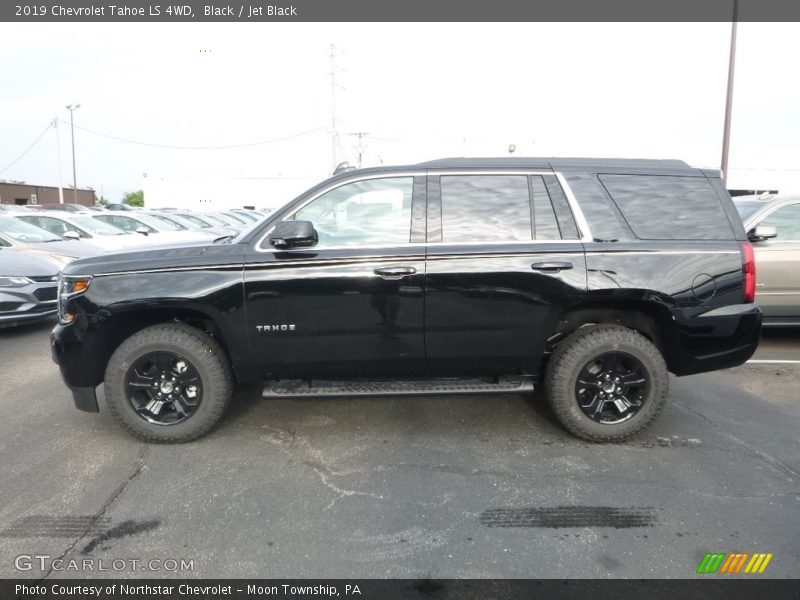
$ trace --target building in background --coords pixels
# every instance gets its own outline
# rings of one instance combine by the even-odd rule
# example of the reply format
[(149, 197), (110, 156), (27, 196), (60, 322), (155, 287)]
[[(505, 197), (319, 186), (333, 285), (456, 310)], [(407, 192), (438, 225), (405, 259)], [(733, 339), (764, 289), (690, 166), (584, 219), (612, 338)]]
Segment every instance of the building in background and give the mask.
[[(60, 200), (58, 187), (36, 185), (21, 183), (0, 182), (0, 204), (23, 206), (41, 204), (58, 204)], [(77, 188), (77, 203), (86, 206), (93, 206), (96, 202), (95, 190), (86, 188)], [(63, 187), (63, 197), (65, 203), (75, 203), (74, 192), (71, 187)]]
[(176, 208), (203, 211), (236, 208), (268, 209), (275, 210), (317, 183), (323, 178), (294, 178), (290, 177), (270, 178), (211, 178), (203, 179), (146, 177), (143, 181), (144, 204), (147, 209)]

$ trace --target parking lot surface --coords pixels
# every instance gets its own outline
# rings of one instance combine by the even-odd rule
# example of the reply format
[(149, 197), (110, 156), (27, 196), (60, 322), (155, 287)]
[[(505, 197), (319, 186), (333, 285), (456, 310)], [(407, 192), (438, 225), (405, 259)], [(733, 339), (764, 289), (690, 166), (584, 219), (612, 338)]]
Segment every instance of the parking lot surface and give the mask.
[[(535, 577), (691, 577), (706, 552), (768, 552), (774, 555), (763, 577), (795, 577), (800, 559), (800, 366), (799, 331), (766, 332), (754, 362), (723, 372), (671, 379), (670, 403), (656, 425), (626, 444), (593, 446), (563, 432), (538, 396), (261, 400), (259, 388), (242, 389), (219, 426), (203, 439), (184, 445), (141, 444), (113, 421), (101, 401), (100, 415), (77, 412), (48, 352), (49, 322), (0, 331), (0, 577), (96, 577), (97, 572), (53, 569), (49, 562), (20, 571), (19, 555), (98, 561), (163, 561), (126, 568), (119, 575), (142, 577)], [(186, 572), (163, 567), (169, 559), (192, 561)]]

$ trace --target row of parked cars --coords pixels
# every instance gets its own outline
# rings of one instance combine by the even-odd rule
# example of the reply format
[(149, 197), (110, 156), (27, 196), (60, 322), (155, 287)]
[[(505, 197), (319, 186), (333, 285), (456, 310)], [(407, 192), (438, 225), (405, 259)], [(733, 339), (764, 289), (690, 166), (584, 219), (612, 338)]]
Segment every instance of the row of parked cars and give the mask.
[(111, 210), (69, 205), (56, 205), (59, 210), (48, 209), (28, 210), (0, 205), (0, 258), (0, 327), (34, 321), (56, 313), (58, 274), (71, 260), (143, 246), (170, 246), (212, 242), (221, 238), (232, 238), (262, 220), (266, 214), (246, 209), (200, 212), (173, 209), (151, 210)]

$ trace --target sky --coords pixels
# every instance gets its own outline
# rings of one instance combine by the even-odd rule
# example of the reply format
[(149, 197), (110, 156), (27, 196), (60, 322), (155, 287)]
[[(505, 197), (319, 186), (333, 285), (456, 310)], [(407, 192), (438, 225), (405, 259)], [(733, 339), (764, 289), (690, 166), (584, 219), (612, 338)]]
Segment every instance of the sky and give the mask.
[[(56, 131), (47, 124), (59, 118), (61, 164), (64, 186), (72, 183), (68, 103), (81, 103), (74, 114), (78, 187), (91, 186), (113, 201), (153, 180), (260, 180), (302, 189), (330, 175), (335, 160), (357, 164), (360, 131), (363, 165), (404, 164), (448, 156), (503, 156), (514, 143), (516, 156), (578, 156), (682, 159), (694, 166), (719, 168), (720, 161), (730, 34), (730, 23), (591, 24), (573, 23), (442, 24), (170, 23), (63, 24), (1, 23), (0, 32), (0, 160), (0, 178), (44, 185), (58, 185)], [(800, 191), (800, 81), (796, 73), (800, 24), (739, 24), (728, 187)], [(9, 167), (43, 131), (44, 135), (22, 159)], [(334, 86), (331, 81), (331, 43), (335, 53)], [(332, 145), (332, 111), (338, 135)]]

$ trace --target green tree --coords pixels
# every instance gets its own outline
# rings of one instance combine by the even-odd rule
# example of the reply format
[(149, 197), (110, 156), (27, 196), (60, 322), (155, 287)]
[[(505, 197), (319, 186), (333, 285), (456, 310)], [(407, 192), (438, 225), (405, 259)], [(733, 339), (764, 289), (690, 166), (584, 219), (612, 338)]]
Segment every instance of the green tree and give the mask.
[(144, 195), (143, 190), (136, 190), (138, 191), (128, 192), (123, 195), (122, 202), (131, 206), (140, 207), (144, 207)]

